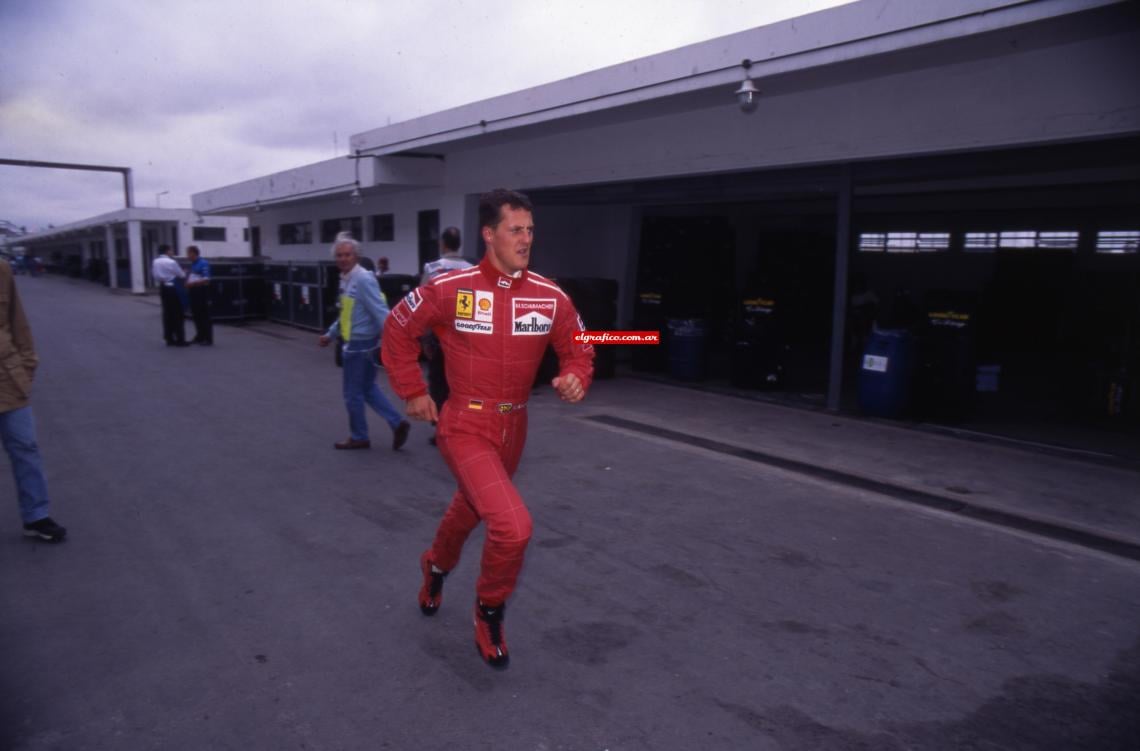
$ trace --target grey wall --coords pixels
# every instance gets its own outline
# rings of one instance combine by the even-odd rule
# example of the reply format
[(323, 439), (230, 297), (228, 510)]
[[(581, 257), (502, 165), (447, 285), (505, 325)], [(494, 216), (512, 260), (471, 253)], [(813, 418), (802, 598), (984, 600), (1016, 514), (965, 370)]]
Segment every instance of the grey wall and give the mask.
[(757, 82), (765, 96), (754, 115), (741, 114), (728, 92), (698, 108), (671, 112), (667, 100), (635, 119), (590, 125), (588, 120), (556, 131), (518, 131), (511, 140), (482, 146), (476, 138), (468, 148), (448, 155), (449, 184), (472, 193), (497, 185), (547, 187), (943, 152), (1140, 132), (1140, 91), (1132, 72), (1140, 68), (1140, 33), (1134, 29), (1101, 29), (1077, 40), (1038, 34), (1020, 44), (1014, 31), (961, 42), (950, 56), (922, 48), (834, 70), (816, 70), (779, 80)]

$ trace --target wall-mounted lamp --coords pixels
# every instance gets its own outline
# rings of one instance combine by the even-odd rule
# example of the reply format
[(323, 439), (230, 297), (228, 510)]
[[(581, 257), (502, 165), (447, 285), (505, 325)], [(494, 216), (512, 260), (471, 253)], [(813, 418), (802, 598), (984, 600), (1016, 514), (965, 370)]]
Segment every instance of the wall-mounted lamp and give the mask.
[(350, 200), (353, 205), (359, 205), (363, 203), (362, 193), (361, 192), (358, 183), (352, 192), (351, 192), (350, 196)]
[(748, 59), (742, 60), (742, 66), (745, 71), (745, 77), (739, 88), (735, 92), (741, 110), (745, 113), (750, 113), (754, 112), (757, 106), (760, 93), (752, 81), (748, 73), (752, 65), (752, 61)]
[(262, 207), (258, 199), (256, 202), (255, 200), (254, 212), (260, 212), (262, 211)]

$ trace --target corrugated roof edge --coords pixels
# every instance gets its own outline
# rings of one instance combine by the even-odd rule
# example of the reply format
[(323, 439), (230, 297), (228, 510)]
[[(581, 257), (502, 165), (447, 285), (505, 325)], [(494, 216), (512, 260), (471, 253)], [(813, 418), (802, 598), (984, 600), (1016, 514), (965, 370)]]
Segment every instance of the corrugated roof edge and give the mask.
[(460, 139), (689, 91), (738, 82), (742, 77), (741, 61), (752, 60), (751, 75), (755, 78), (872, 55), (1117, 4), (1126, 0), (957, 0), (941, 3), (863, 0), (693, 44), (556, 81), (355, 134), (349, 139), (353, 153), (390, 154)]

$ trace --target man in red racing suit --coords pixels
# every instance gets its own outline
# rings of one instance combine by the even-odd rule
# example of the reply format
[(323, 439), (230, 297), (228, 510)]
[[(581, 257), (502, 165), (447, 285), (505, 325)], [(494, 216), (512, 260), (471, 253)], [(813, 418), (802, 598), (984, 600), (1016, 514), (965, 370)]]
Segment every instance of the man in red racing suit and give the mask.
[[(458, 563), (465, 540), (481, 520), (486, 524), (486, 535), (476, 592), (475, 625), (476, 643), (484, 659), (494, 667), (505, 667), (509, 660), (502, 624), (505, 603), (515, 587), (532, 529), (530, 513), (512, 482), (523, 449), (527, 430), (526, 402), (548, 342), (555, 348), (561, 370), (551, 383), (563, 401), (580, 402), (593, 377), (593, 346), (574, 340), (583, 327), (571, 300), (556, 284), (527, 270), (533, 236), (532, 208), (528, 198), (520, 193), (499, 189), (480, 197), (480, 230), (488, 250), (478, 266), (440, 275), (409, 293), (391, 312), (382, 336), (382, 358), (395, 394), (407, 401), (407, 416), (420, 420), (439, 419), (438, 445), (459, 486), (429, 548), (421, 557), (422, 585), (418, 600), (424, 615), (433, 615), (441, 603), (443, 577)], [(440, 416), (428, 393), (418, 362), (420, 336), (431, 330), (444, 350), (446, 375), (451, 391)]]

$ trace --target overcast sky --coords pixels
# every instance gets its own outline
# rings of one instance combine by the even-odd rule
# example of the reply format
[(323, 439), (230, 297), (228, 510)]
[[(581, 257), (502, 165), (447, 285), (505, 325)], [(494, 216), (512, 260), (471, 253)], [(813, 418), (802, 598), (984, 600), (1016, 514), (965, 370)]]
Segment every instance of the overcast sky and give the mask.
[[(348, 153), (348, 136), (362, 131), (836, 5), (842, 0), (387, 0), (0, 0), (0, 158), (133, 167), (136, 206), (190, 207), (190, 194)], [(122, 179), (116, 174), (0, 166), (0, 217), (34, 231), (122, 208)]]

